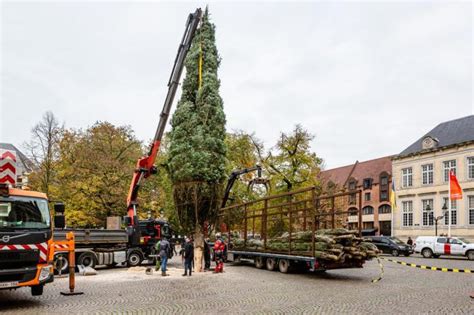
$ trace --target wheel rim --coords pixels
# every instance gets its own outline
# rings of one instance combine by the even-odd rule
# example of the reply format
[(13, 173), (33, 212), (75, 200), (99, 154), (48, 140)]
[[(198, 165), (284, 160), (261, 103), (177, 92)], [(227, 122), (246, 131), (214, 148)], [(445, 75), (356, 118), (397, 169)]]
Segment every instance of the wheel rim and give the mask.
[(129, 260), (130, 264), (135, 265), (139, 264), (140, 258), (137, 254), (131, 254), (129, 258)]
[(268, 259), (267, 260), (267, 269), (270, 270), (274, 270), (275, 266), (275, 262), (274, 259), (270, 258)]
[(286, 260), (283, 259), (279, 261), (279, 266), (280, 272), (285, 273), (288, 271), (289, 266), (289, 262)]
[(54, 263), (54, 268), (58, 273), (62, 272), (60, 273), (66, 272), (69, 265), (67, 258), (62, 255), (59, 255), (55, 258)]

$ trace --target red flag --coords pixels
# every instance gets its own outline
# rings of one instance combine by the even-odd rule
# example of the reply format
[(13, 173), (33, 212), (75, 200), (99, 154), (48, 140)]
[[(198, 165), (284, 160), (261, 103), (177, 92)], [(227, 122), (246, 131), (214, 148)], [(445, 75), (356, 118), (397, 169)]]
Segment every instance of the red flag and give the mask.
[(455, 200), (462, 199), (462, 190), (454, 173), (455, 172), (451, 170), (449, 176), (450, 194), (450, 198), (451, 200)]

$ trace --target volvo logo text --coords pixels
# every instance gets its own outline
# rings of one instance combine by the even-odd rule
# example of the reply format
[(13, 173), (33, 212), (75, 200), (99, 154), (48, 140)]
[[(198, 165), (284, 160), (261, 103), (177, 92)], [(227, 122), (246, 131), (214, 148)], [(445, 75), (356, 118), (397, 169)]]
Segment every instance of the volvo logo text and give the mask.
[(9, 235), (5, 235), (0, 239), (5, 243), (6, 243), (10, 241), (10, 236)]

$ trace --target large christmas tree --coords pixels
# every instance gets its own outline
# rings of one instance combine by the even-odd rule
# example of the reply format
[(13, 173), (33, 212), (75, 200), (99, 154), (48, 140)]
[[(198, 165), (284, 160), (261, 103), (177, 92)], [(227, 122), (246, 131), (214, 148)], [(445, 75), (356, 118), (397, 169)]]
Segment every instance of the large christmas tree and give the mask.
[(186, 72), (182, 87), (182, 95), (171, 121), (172, 129), (170, 133), (170, 147), (168, 164), (174, 189), (173, 193), (175, 204), (182, 227), (190, 234), (194, 234), (195, 246), (195, 267), (198, 271), (202, 269), (201, 261), (204, 244), (203, 233), (203, 226), (206, 221), (212, 222), (215, 220), (221, 197), (222, 186), (225, 175), (225, 160), (226, 156), (225, 137), (225, 115), (223, 109), (223, 101), (219, 94), (220, 83), (217, 73), (220, 64), (220, 60), (215, 43), (215, 27), (210, 21), (207, 7), (185, 62)]

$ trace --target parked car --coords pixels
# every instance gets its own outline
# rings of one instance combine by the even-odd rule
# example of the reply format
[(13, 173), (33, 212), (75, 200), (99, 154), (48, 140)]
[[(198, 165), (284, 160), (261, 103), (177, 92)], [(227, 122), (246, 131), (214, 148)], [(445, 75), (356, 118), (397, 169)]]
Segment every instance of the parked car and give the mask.
[(436, 258), (442, 255), (465, 256), (470, 260), (474, 260), (474, 243), (460, 237), (445, 237), (425, 236), (421, 236), (416, 239), (415, 244), (415, 253), (421, 253), (423, 257), (428, 258), (434, 257)]
[(371, 242), (376, 245), (378, 249), (384, 253), (388, 253), (394, 256), (398, 256), (401, 254), (408, 256), (414, 252), (412, 246), (405, 243), (399, 239), (395, 237), (381, 236), (373, 236), (369, 237), (366, 237), (366, 240)]

